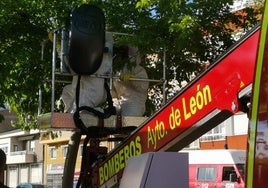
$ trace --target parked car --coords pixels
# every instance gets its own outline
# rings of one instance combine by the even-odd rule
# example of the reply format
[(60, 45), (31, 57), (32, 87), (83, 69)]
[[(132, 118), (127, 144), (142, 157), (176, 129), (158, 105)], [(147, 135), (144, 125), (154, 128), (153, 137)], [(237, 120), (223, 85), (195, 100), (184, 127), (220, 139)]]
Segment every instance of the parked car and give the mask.
[(17, 185), (16, 188), (46, 188), (46, 186), (42, 184), (30, 183), (21, 183)]

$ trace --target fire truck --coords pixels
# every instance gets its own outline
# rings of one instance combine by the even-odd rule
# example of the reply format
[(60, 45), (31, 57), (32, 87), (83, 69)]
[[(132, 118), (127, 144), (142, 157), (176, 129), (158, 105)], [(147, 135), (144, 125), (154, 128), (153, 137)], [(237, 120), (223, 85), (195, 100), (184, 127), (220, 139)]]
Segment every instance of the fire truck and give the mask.
[[(84, 187), (136, 187), (164, 187), (176, 187), (176, 185), (188, 187), (188, 183), (182, 182), (189, 178), (188, 159), (188, 155), (177, 155), (179, 151), (204, 134), (231, 116), (241, 111), (249, 114), (249, 138), (246, 162), (245, 186), (249, 188), (254, 187), (259, 188), (268, 184), (268, 146), (268, 107), (267, 103), (268, 93), (268, 78), (268, 49), (267, 31), (268, 23), (268, 14), (265, 10), (261, 25), (256, 26), (210, 66), (182, 89), (179, 93), (152, 116), (147, 119), (131, 119), (131, 117), (118, 117), (114, 115), (101, 119), (95, 117), (84, 115), (85, 126), (95, 133), (88, 136), (90, 144), (84, 157), (86, 162), (84, 167), (83, 176)], [(73, 129), (77, 128), (72, 114), (57, 113), (53, 111), (40, 118), (40, 126), (55, 129)], [(114, 135), (127, 135), (108, 153), (107, 149), (94, 142)], [(179, 176), (172, 176), (172, 172), (181, 174)], [(268, 8), (268, 1), (265, 1), (265, 8)], [(175, 159), (179, 166), (175, 166)], [(210, 187), (203, 184), (202, 187)]]
[(221, 149), (216, 150), (212, 149), (210, 150), (182, 150), (179, 152), (187, 152), (189, 159), (189, 188), (200, 187), (224, 187), (245, 188), (245, 176), (246, 154), (246, 150)]

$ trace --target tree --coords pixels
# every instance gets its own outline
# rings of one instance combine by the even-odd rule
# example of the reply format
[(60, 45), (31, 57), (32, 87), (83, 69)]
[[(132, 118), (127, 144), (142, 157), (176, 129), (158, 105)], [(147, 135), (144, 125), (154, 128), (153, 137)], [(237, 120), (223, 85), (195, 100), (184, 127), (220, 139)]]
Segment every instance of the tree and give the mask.
[[(1, 37), (0, 53), (1, 79), (0, 91), (1, 91), (0, 103), (2, 107), (6, 104), (8, 104), (10, 110), (16, 112), (19, 118), (17, 125), (24, 129), (28, 129), (36, 127), (36, 119), (38, 103), (38, 91), (40, 88), (43, 92), (43, 112), (48, 111), (51, 102), (49, 100), (51, 87), (49, 81), (51, 78), (51, 47), (47, 39), (47, 32), (54, 27), (57, 22), (54, 20), (61, 20), (60, 15), (64, 14), (67, 8), (61, 9), (66, 3), (63, 2), (49, 1), (45, 3), (39, 3), (35, 1), (22, 0), (17, 2), (12, 3), (8, 1), (1, 1), (1, 8), (0, 18), (1, 30), (0, 28)], [(46, 43), (46, 48), (43, 60), (41, 62), (41, 44)], [(54, 15), (53, 11), (59, 14)], [(48, 7), (54, 7), (53, 9), (49, 9)], [(67, 19), (65, 15), (63, 19)]]
[[(149, 0), (123, 1), (119, 0), (107, 1), (100, 1), (96, 0), (89, 2), (96, 4), (104, 10), (106, 17), (106, 30), (111, 31), (132, 34), (132, 36), (117, 36), (115, 40), (119, 43), (128, 43), (138, 45), (143, 54), (158, 54), (158, 61), (153, 65), (145, 63), (150, 78), (155, 79), (161, 79), (163, 55), (165, 49), (166, 55), (167, 70), (171, 68), (175, 71), (167, 71), (167, 78), (167, 83), (174, 78), (175, 72), (178, 83), (183, 80), (189, 80), (189, 76), (196, 71), (200, 64), (206, 61), (212, 62), (216, 57), (227, 49), (233, 42), (230, 36), (232, 31), (226, 29), (225, 24), (231, 21), (242, 25), (237, 17), (231, 14), (227, 5), (233, 2), (230, 0), (222, 0), (218, 1), (210, 0), (195, 0), (191, 1), (183, 0), (178, 1), (174, 0)], [(48, 39), (48, 32), (54, 29), (65, 27), (69, 28), (70, 14), (73, 8), (86, 2), (84, 1), (78, 1), (50, 0), (39, 2), (40, 1), (21, 0), (15, 3), (5, 0), (0, 3), (2, 8), (0, 14), (1, 33), (0, 50), (1, 82), (0, 89), (1, 93), (0, 100), (0, 105), (8, 104), (10, 109), (18, 114), (19, 120), (16, 125), (24, 129), (36, 128), (36, 119), (38, 104), (38, 90), (42, 89), (42, 113), (49, 112), (51, 104), (51, 53), (52, 44)], [(249, 14), (247, 18), (253, 26), (256, 22), (253, 9), (248, 9)], [(41, 60), (41, 44), (45, 45), (43, 60)], [(56, 90), (56, 96), (59, 96), (61, 92), (61, 84)], [(155, 90), (159, 90), (159, 86), (151, 85)], [(147, 115), (150, 115), (151, 111), (149, 109)], [(166, 87), (171, 87), (168, 83)]]

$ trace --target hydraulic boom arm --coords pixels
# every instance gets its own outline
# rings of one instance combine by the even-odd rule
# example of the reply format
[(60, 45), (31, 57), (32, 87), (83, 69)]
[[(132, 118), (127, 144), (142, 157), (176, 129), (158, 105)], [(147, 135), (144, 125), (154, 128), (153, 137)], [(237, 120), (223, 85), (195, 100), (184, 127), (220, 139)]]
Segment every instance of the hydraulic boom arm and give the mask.
[(250, 31), (247, 35), (236, 44), (225, 54), (215, 62), (205, 71), (201, 74), (189, 84), (179, 93), (153, 116), (146, 121), (139, 127), (110, 153), (104, 161), (94, 167), (93, 182), (98, 187), (110, 187), (117, 183), (122, 176), (122, 173), (127, 161), (129, 158), (143, 153), (157, 151), (177, 151), (185, 147), (205, 133), (213, 128), (231, 116), (239, 111), (247, 111), (246, 106), (243, 101), (247, 101), (251, 92), (252, 85), (255, 68), (256, 57), (259, 37), (259, 26)]

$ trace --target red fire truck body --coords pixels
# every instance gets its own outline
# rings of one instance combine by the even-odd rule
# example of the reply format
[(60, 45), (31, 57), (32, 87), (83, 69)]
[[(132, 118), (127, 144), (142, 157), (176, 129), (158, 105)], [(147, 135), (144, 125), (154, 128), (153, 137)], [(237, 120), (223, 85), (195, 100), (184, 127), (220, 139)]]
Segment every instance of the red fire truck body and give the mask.
[(116, 183), (120, 180), (125, 166), (128, 159), (132, 157), (143, 153), (155, 151), (179, 151), (196, 139), (229, 117), (241, 110), (242, 105), (239, 101), (248, 96), (251, 91), (253, 78), (254, 74), (260, 29), (257, 27), (234, 46), (208, 69), (189, 84), (179, 93), (153, 116), (136, 129), (133, 133), (109, 154), (106, 160), (96, 167), (96, 177), (97, 187), (112, 187), (111, 182)]

